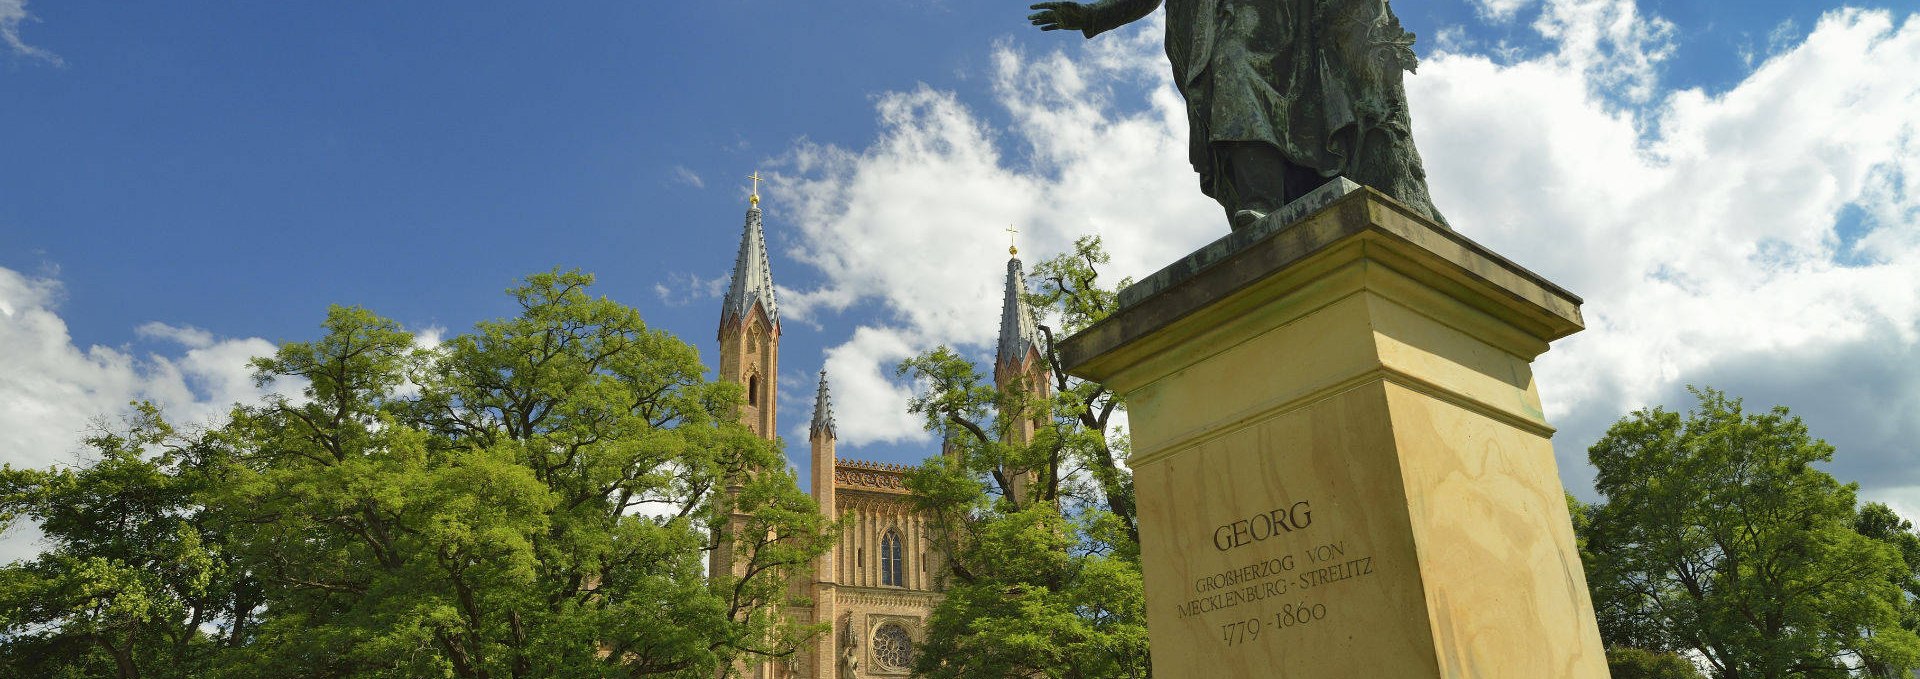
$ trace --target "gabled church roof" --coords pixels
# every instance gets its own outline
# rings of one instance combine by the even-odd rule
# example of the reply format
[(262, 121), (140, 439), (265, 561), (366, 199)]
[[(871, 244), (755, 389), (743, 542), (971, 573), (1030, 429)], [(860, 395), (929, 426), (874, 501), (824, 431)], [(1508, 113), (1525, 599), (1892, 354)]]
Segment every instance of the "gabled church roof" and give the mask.
[(823, 368), (820, 372), (819, 383), (810, 433), (817, 436), (823, 432), (830, 437), (836, 437), (835, 426), (830, 399), (830, 394), (826, 372)]
[(746, 222), (731, 280), (723, 304), (720, 327), (724, 329), (733, 323), (743, 322), (750, 314), (756, 301), (763, 306), (772, 325), (777, 329), (779, 320), (762, 223), (762, 215), (756, 194), (746, 214)]
[(1009, 258), (996, 364), (1018, 363), (1024, 360), (1029, 350), (1038, 346), (1038, 333), (1035, 319), (1032, 311), (1025, 299), (1026, 290), (1022, 261), (1017, 256)]

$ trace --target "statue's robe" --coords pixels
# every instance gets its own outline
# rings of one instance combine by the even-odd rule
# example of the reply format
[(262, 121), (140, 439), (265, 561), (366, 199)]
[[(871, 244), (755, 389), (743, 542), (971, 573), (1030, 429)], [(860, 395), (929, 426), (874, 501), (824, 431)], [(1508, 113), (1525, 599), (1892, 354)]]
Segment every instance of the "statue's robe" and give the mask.
[[(1190, 157), (1206, 194), (1219, 199), (1226, 171), (1220, 145), (1254, 141), (1275, 146), (1287, 162), (1329, 179), (1340, 175), (1377, 189), (1438, 221), (1443, 221), (1431, 204), (1420, 159), (1412, 143), (1402, 72), (1414, 69), (1413, 36), (1404, 31), (1384, 0), (1166, 0), (1166, 45), (1176, 84), (1186, 100), (1190, 125)], [(1160, 5), (1161, 0), (1104, 0), (1088, 5), (1090, 23), (1083, 31), (1088, 38), (1144, 17)], [(1288, 201), (1306, 191), (1288, 187)]]

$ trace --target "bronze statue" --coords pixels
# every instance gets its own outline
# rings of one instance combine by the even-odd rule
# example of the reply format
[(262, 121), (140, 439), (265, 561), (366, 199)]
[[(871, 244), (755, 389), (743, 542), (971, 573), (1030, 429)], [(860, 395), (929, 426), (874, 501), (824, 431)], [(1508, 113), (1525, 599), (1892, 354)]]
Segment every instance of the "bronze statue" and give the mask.
[[(1414, 35), (1403, 30), (1385, 0), (1167, 0), (1166, 48), (1177, 85), (1186, 101), (1190, 126), (1190, 160), (1199, 174), (1202, 191), (1223, 205), (1234, 229), (1242, 228), (1339, 175), (1375, 188), (1444, 225), (1445, 221), (1431, 203), (1420, 158), (1412, 142), (1402, 72), (1415, 70)], [(1043, 30), (1079, 30), (1088, 38), (1147, 16), (1162, 0), (1101, 0), (1092, 3), (1044, 2), (1032, 5), (1031, 22)]]

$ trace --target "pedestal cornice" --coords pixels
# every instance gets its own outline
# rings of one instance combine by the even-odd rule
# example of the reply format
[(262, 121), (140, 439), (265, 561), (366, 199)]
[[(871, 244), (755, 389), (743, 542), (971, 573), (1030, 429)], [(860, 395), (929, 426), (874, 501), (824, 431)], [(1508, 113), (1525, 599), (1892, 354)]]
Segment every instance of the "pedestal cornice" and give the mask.
[(1511, 343), (1529, 360), (1546, 349), (1546, 343), (1584, 328), (1579, 297), (1458, 233), (1427, 220), (1378, 191), (1346, 182), (1332, 183), (1301, 201), (1317, 201), (1325, 206), (1288, 225), (1279, 221), (1299, 216), (1285, 209), (1245, 230), (1220, 239), (1120, 292), (1121, 308), (1107, 318), (1062, 341), (1059, 349), (1063, 366), (1070, 373), (1129, 391), (1115, 378), (1125, 381), (1135, 364), (1165, 348), (1153, 335), (1167, 334), (1167, 341), (1189, 341), (1206, 332), (1194, 329), (1230, 324), (1235, 317), (1284, 297), (1304, 293), (1332, 269), (1364, 257), (1470, 305), (1533, 341)]

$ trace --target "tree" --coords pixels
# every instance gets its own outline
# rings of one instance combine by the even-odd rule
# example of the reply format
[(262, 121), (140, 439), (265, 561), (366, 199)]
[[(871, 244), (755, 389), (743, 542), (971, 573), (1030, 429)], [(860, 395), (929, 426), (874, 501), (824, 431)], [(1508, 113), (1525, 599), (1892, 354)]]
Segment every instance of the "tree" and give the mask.
[[(1861, 535), (1891, 545), (1900, 556), (1905, 567), (1894, 573), (1893, 581), (1903, 594), (1896, 606), (1900, 627), (1910, 633), (1920, 633), (1920, 534), (1916, 534), (1913, 524), (1902, 518), (1886, 505), (1879, 503), (1868, 503), (1861, 508), (1855, 519), (1854, 527)], [(1871, 651), (1862, 649), (1864, 668), (1870, 676), (1883, 679), (1908, 679), (1900, 676), (1901, 666), (1875, 656)]]
[(1633, 648), (1616, 647), (1608, 649), (1606, 655), (1611, 679), (1699, 679), (1700, 675), (1694, 666), (1678, 654), (1671, 652), (1655, 652)]
[[(777, 447), (736, 423), (741, 393), (736, 385), (707, 382), (695, 349), (644, 324), (633, 309), (587, 294), (591, 276), (557, 271), (530, 276), (512, 291), (520, 315), (479, 324), (474, 332), (425, 348), (394, 322), (359, 308), (332, 307), (318, 341), (286, 343), (254, 364), (258, 381), (300, 384), (301, 396), (236, 407), (228, 424), (155, 461), (140, 451), (152, 438), (98, 444), (109, 456), (68, 481), (9, 471), (8, 499), (16, 488), (78, 488), (125, 515), (130, 496), (155, 503), (131, 507), (141, 540), (114, 548), (126, 567), (97, 576), (80, 560), (47, 569), (62, 578), (106, 578), (129, 604), (93, 605), (94, 614), (39, 618), (61, 638), (85, 640), (148, 632), (199, 639), (209, 622), (222, 632), (194, 676), (709, 677), (740, 655), (777, 657), (793, 653), (813, 629), (781, 620), (787, 580), (831, 544), (833, 529), (786, 471)], [(92, 535), (116, 535), (115, 515), (100, 512), (76, 520), (84, 529), (57, 534), (63, 547), (49, 554), (90, 557), (102, 547)], [(705, 576), (705, 555), (731, 540), (747, 574)], [(12, 567), (4, 572), (5, 592), (47, 590)], [(745, 531), (723, 530), (736, 508), (753, 516)], [(12, 653), (30, 638), (0, 636), (0, 648)], [(218, 576), (225, 589), (195, 584)], [(141, 483), (119, 482), (132, 469)]]
[[(998, 390), (959, 353), (944, 346), (901, 363), (900, 371), (923, 386), (909, 407), (946, 441), (944, 454), (930, 459), (907, 480), (919, 508), (931, 518), (933, 542), (950, 557), (945, 600), (934, 609), (914, 670), (928, 677), (1146, 677), (1150, 673), (1131, 474), (1124, 467), (1127, 441), (1108, 425), (1121, 403), (1103, 386), (1071, 377), (1062, 370), (1053, 349), (1054, 331), (1043, 326), (1043, 356), (1050, 369), (1051, 397), (1041, 398), (1025, 383)], [(1073, 253), (1048, 260), (1035, 268), (1036, 291), (1027, 301), (1053, 311), (1067, 334), (1102, 318), (1113, 309), (1114, 293), (1098, 288), (1095, 266), (1106, 263), (1098, 238), (1082, 238)], [(1026, 421), (1038, 424), (1029, 442), (1011, 432)], [(1024, 493), (1015, 490), (1021, 477), (1028, 479)]]
[(37, 522), (51, 547), (33, 559), (0, 567), (0, 677), (194, 677), (218, 648), (236, 641), (221, 630), (236, 608), (245, 608), (250, 587), (236, 579), (228, 558), (215, 546), (206, 515), (192, 500), (203, 480), (183, 469), (189, 437), (176, 435), (151, 404), (139, 403), (128, 426), (117, 432), (102, 428), (85, 441), (95, 458), (76, 468), (20, 469), (0, 465), (0, 529), (23, 517)]
[(1586, 509), (1581, 521), (1583, 553), (1603, 637), (1609, 645), (1693, 654), (1721, 679), (1850, 676), (1850, 667), (1869, 659), (1888, 667), (1904, 669), (1920, 664), (1920, 638), (1898, 624), (1904, 596), (1895, 582), (1910, 570), (1892, 545), (1856, 532), (1855, 485), (1841, 483), (1812, 465), (1832, 460), (1833, 447), (1811, 437), (1802, 422), (1778, 406), (1767, 413), (1750, 413), (1719, 391), (1693, 390), (1699, 406), (1685, 417), (1659, 408), (1637, 411), (1616, 423), (1588, 453), (1598, 472), (1596, 488), (1606, 501)]

